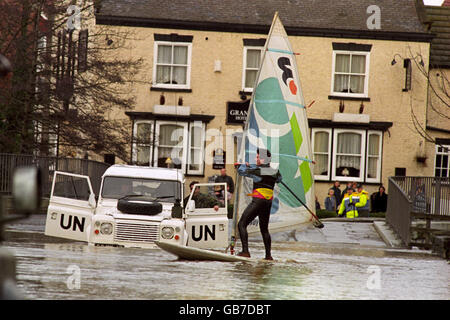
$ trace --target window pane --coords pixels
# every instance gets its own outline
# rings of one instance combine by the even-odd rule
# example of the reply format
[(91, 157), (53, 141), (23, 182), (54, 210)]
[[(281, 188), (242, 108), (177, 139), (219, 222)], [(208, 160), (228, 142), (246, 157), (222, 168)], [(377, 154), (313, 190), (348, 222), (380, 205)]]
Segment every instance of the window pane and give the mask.
[(351, 69), (351, 73), (365, 73), (366, 56), (360, 55), (352, 55)]
[(324, 152), (328, 153), (329, 145), (328, 147), (329, 137), (329, 133), (327, 132), (317, 132), (315, 133), (314, 142), (314, 151), (317, 152)]
[(443, 155), (442, 160), (442, 166), (443, 168), (447, 168), (448, 166), (448, 160), (449, 156), (447, 155)]
[(188, 48), (187, 46), (175, 46), (174, 49), (174, 59), (173, 63), (176, 64), (182, 64), (186, 65), (187, 64)]
[(170, 124), (166, 124), (164, 125), (160, 125), (159, 140), (159, 145), (162, 146), (174, 146), (179, 144), (181, 145), (182, 144), (184, 131), (182, 126), (179, 126)]
[(378, 157), (370, 157), (368, 161), (368, 168), (367, 177), (370, 178), (377, 178), (377, 174), (378, 162), (379, 161)]
[(369, 141), (368, 152), (369, 156), (379, 156), (380, 152), (379, 148), (380, 136), (375, 134), (370, 134), (369, 137)]
[(440, 169), (437, 169), (436, 167), (435, 172), (435, 177), (441, 177), (440, 173)]
[(362, 138), (361, 134), (353, 133), (339, 133), (337, 136), (337, 141), (336, 170), (335, 174), (338, 176), (356, 177), (360, 177), (361, 161), (361, 146)]
[(158, 53), (157, 62), (160, 63), (165, 63), (170, 64), (172, 61), (172, 46), (163, 45), (159, 45), (158, 48)]
[(337, 144), (338, 142), (337, 148), (337, 152), (339, 153), (357, 155), (361, 155), (361, 134), (353, 133), (339, 133), (338, 135)]
[(441, 167), (442, 159), (442, 155), (438, 154), (436, 156), (436, 167), (440, 168)]
[(158, 167), (181, 168), (183, 156), (183, 151), (184, 127), (182, 126), (171, 124), (160, 125), (159, 136), (159, 142), (157, 159), (157, 163)]
[(360, 163), (361, 159), (360, 157), (350, 156), (337, 156), (336, 173), (334, 173), (338, 176), (355, 177), (359, 177), (360, 175)]
[(157, 77), (156, 82), (159, 83), (163, 83), (167, 84), (170, 83), (170, 75), (171, 67), (167, 66), (157, 66), (156, 79)]
[(326, 154), (314, 154), (314, 159), (316, 163), (314, 167), (314, 174), (317, 175), (328, 175), (328, 155)]
[(192, 126), (191, 129), (191, 147), (195, 147), (200, 148), (202, 145), (202, 131), (203, 131), (202, 127), (198, 126)]
[(191, 148), (190, 158), (189, 165), (189, 170), (199, 170), (200, 168), (200, 163), (201, 159), (200, 158), (200, 153), (201, 155), (200, 149), (195, 149)]
[(335, 67), (335, 72), (343, 72), (348, 73), (350, 70), (350, 55), (338, 54), (336, 54)]
[(137, 164), (140, 165), (149, 165), (150, 163), (150, 147), (148, 146), (143, 146), (139, 145), (136, 147), (137, 153)]
[(349, 76), (347, 75), (335, 75), (334, 88), (334, 92), (341, 92), (348, 93), (349, 85)]
[(158, 159), (157, 163), (158, 167), (176, 168), (181, 169), (181, 164), (182, 164), (181, 160), (182, 158), (183, 150), (182, 148), (174, 147), (160, 147), (158, 150)]
[(246, 74), (245, 85), (246, 88), (253, 88), (255, 84), (257, 73), (257, 71), (255, 70), (246, 70)]
[(186, 84), (186, 81), (187, 67), (173, 67), (173, 79), (172, 83), (175, 84)]
[(365, 76), (350, 76), (350, 92), (353, 93), (364, 93), (364, 86)]
[(259, 68), (261, 55), (261, 50), (249, 49), (247, 51), (247, 58), (246, 67), (249, 68)]
[(149, 123), (139, 123), (137, 124), (136, 141), (138, 143), (145, 144), (149, 144), (151, 141), (151, 124)]
[(53, 196), (63, 197), (72, 199), (81, 200), (88, 200), (90, 195), (90, 189), (86, 178), (82, 178), (73, 176), (69, 176), (57, 174), (53, 192)]

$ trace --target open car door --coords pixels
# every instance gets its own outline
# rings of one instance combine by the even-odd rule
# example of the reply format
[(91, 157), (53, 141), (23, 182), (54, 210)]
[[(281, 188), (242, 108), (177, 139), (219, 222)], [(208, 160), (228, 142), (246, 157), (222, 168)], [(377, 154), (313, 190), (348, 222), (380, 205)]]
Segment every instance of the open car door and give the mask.
[(89, 241), (88, 237), (90, 232), (90, 227), (96, 204), (95, 198), (89, 177), (81, 175), (55, 171), (53, 181), (46, 221), (45, 234), (51, 236), (70, 239), (80, 241)]
[[(228, 244), (227, 190), (226, 183), (201, 183), (195, 185), (190, 195), (185, 212), (186, 230), (188, 234), (187, 246), (205, 249), (226, 249)], [(198, 187), (198, 195), (194, 197), (194, 193)], [(213, 209), (216, 202), (218, 206), (218, 210)], [(192, 199), (196, 197), (197, 203)]]

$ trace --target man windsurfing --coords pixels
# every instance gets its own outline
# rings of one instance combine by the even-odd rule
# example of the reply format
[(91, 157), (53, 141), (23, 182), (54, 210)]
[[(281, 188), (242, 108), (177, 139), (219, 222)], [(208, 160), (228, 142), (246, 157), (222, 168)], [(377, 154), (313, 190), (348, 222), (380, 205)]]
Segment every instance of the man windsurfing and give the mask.
[(239, 164), (238, 171), (239, 175), (248, 177), (253, 179), (253, 191), (249, 196), (253, 197), (251, 202), (244, 211), (239, 221), (238, 226), (239, 233), (242, 245), (242, 251), (238, 254), (239, 256), (250, 257), (248, 246), (248, 238), (247, 227), (257, 216), (259, 219), (259, 225), (265, 248), (265, 260), (273, 260), (271, 253), (271, 238), (268, 227), (273, 197), (273, 191), (275, 183), (280, 182), (282, 177), (278, 170), (270, 167), (271, 155), (270, 151), (265, 149), (257, 149), (256, 159), (255, 160), (256, 164)]

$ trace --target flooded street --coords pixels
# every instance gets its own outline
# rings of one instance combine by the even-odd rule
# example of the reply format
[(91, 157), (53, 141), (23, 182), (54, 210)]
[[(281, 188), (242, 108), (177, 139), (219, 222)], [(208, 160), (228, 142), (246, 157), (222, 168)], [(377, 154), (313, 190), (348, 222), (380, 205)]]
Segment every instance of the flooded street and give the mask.
[[(27, 299), (164, 299), (224, 299), (228, 300), (249, 299), (443, 299), (450, 299), (450, 265), (444, 260), (417, 250), (396, 250), (386, 248), (369, 223), (357, 223), (325, 222), (324, 233), (313, 229), (295, 234), (296, 241), (283, 235), (273, 237), (273, 254), (275, 262), (256, 261), (247, 263), (199, 262), (178, 261), (176, 257), (158, 249), (152, 250), (90, 246), (84, 243), (72, 242), (46, 237), (40, 233), (9, 231), (3, 246), (16, 256), (18, 286)], [(253, 257), (264, 257), (263, 243), (256, 237), (249, 243)], [(347, 235), (338, 238), (340, 233)]]

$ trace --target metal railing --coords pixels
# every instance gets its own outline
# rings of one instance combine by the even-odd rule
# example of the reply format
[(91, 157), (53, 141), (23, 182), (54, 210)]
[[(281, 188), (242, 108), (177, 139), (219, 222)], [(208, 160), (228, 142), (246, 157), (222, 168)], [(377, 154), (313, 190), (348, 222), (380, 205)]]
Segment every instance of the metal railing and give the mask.
[(445, 216), (450, 216), (450, 178), (430, 177), (392, 177), (391, 179), (408, 195), (408, 199), (412, 202), (412, 212), (425, 214)]
[[(386, 214), (386, 221), (395, 231), (407, 246), (419, 244), (412, 240), (412, 229), (422, 229), (426, 234), (434, 231), (431, 227), (431, 220), (450, 220), (450, 178), (428, 177), (389, 177), (389, 197), (388, 206)], [(421, 228), (413, 227), (412, 224), (415, 219), (426, 219), (426, 228)]]
[(108, 164), (86, 159), (64, 158), (49, 157), (13, 154), (0, 153), (0, 193), (6, 194), (10, 194), (12, 190), (12, 178), (15, 167), (26, 166), (34, 165), (40, 167), (42, 175), (42, 195), (45, 197), (49, 197), (50, 195), (54, 171), (62, 171), (89, 176), (94, 192), (98, 195), (99, 190), (100, 190), (101, 178), (103, 174), (110, 165)]
[(389, 178), (389, 184), (388, 188), (389, 192), (389, 198), (387, 208), (386, 217), (386, 221), (394, 230), (399, 236), (405, 244), (409, 244), (411, 237), (410, 229), (411, 223), (411, 213), (412, 203), (408, 196), (394, 178)]

